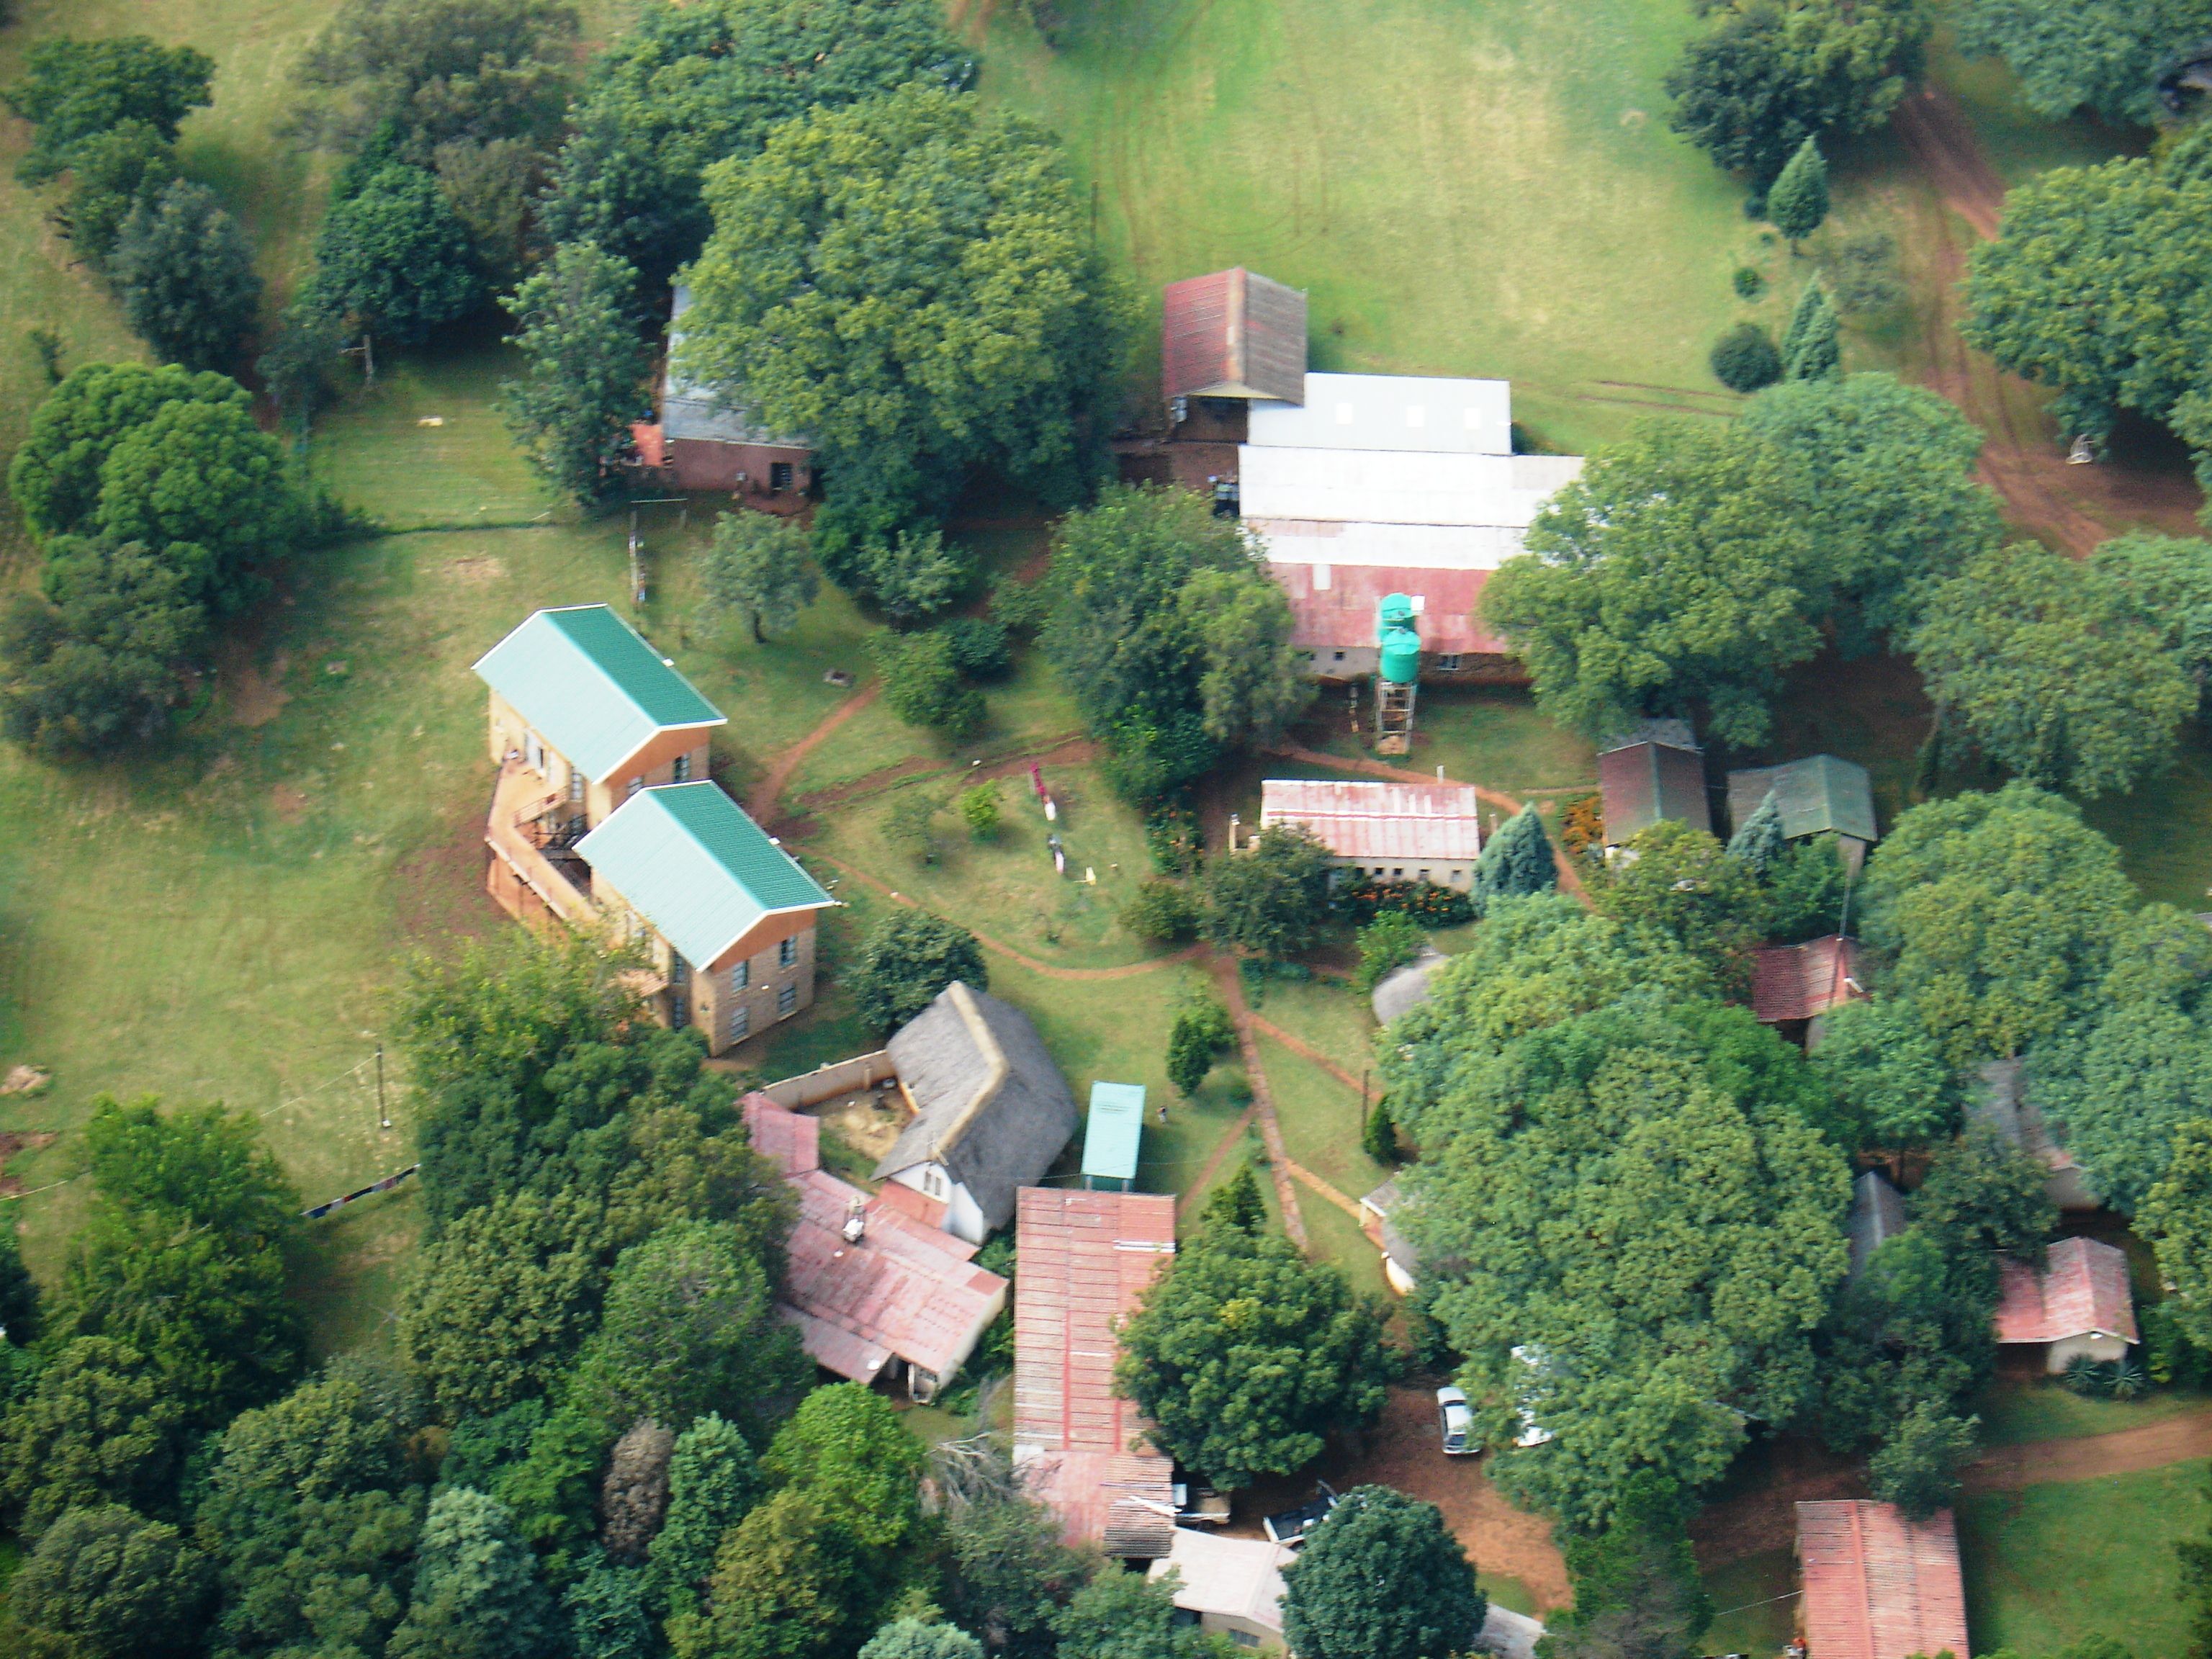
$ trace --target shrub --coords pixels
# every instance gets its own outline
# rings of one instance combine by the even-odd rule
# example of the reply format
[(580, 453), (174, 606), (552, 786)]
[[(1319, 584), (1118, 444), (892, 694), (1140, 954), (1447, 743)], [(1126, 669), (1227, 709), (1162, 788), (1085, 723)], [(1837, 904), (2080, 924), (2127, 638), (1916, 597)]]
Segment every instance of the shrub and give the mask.
[(1711, 351), (1710, 366), (1717, 379), (1730, 390), (1747, 395), (1778, 382), (1784, 376), (1782, 357), (1766, 331), (1755, 323), (1745, 322), (1722, 337)]
[(1401, 913), (1431, 930), (1462, 925), (1474, 918), (1473, 902), (1467, 894), (1428, 882), (1370, 879), (1339, 887), (1334, 898), (1336, 909), (1356, 924), (1364, 926), (1384, 913)]
[(1355, 981), (1362, 994), (1371, 992), (1381, 981), (1396, 969), (1418, 957), (1426, 942), (1425, 932), (1419, 922), (1401, 910), (1384, 910), (1360, 929), (1357, 939), (1361, 964)]
[(954, 666), (967, 678), (981, 682), (1003, 679), (1011, 672), (1012, 663), (1006, 627), (1000, 623), (963, 617), (941, 624), (938, 630), (945, 639)]
[(998, 783), (994, 781), (986, 781), (964, 790), (956, 798), (956, 809), (973, 840), (981, 842), (995, 839), (1001, 825), (1001, 805)]
[(935, 863), (937, 850), (933, 833), (934, 820), (941, 809), (939, 802), (921, 789), (902, 793), (885, 813), (880, 827), (884, 839), (923, 866)]
[(863, 1020), (886, 1031), (913, 1018), (955, 979), (978, 991), (988, 989), (988, 971), (975, 937), (958, 925), (923, 911), (900, 909), (884, 918), (871, 931), (861, 949), (860, 963), (848, 981)]
[(1209, 995), (1191, 1002), (1179, 1011), (1171, 1029), (1165, 1065), (1170, 1080), (1186, 1098), (1194, 1094), (1218, 1057), (1225, 1053), (1235, 1041), (1235, 1032), (1226, 1007)]
[(1737, 267), (1732, 276), (1732, 288), (1737, 296), (1746, 301), (1756, 300), (1764, 292), (1766, 286), (1766, 279), (1758, 270), (1748, 266)]
[(1595, 792), (1569, 799), (1562, 807), (1561, 842), (1571, 857), (1579, 857), (1594, 848), (1601, 848), (1603, 842), (1602, 797)]
[(1193, 936), (1199, 921), (1198, 906), (1188, 890), (1170, 881), (1148, 878), (1122, 907), (1118, 916), (1122, 925), (1135, 937), (1164, 942), (1178, 942)]
[(1367, 1119), (1362, 1135), (1362, 1146), (1368, 1157), (1377, 1164), (1388, 1167), (1398, 1162), (1399, 1152), (1396, 1126), (1386, 1098), (1376, 1103)]
[(882, 677), (884, 701), (904, 724), (938, 729), (956, 741), (969, 737), (982, 726), (986, 713), (981, 694), (962, 682), (950, 642), (940, 631), (903, 636), (886, 631), (870, 636), (867, 647)]
[(1172, 805), (1157, 805), (1147, 815), (1145, 831), (1147, 848), (1157, 871), (1165, 876), (1188, 876), (1197, 872), (1203, 850), (1202, 835), (1196, 816), (1188, 808)]
[(1906, 292), (1899, 274), (1895, 240), (1885, 233), (1873, 232), (1832, 240), (1819, 263), (1837, 311), (1847, 315), (1881, 313), (1901, 302)]

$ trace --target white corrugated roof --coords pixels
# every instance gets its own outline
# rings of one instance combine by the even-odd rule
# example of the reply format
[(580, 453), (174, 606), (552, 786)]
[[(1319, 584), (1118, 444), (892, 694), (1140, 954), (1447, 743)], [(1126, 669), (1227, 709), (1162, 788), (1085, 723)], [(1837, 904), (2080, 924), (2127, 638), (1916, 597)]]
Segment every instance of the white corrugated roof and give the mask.
[[(1246, 519), (1243, 524), (1259, 536), (1271, 563), (1459, 571), (1494, 569), (1523, 549), (1524, 530), (1510, 526), (1411, 525), (1296, 519)], [(1329, 582), (1324, 569), (1316, 584), (1325, 589)]]
[(1335, 856), (1353, 859), (1423, 859), (1465, 861), (1479, 856), (1480, 842), (1477, 789), (1468, 785), (1267, 779), (1262, 784), (1261, 824), (1300, 823), (1310, 830)]
[(1280, 1568), (1296, 1554), (1290, 1547), (1262, 1540), (1223, 1537), (1178, 1526), (1168, 1556), (1154, 1562), (1148, 1574), (1156, 1580), (1172, 1570), (1180, 1575), (1173, 1602), (1179, 1608), (1204, 1614), (1241, 1618), (1279, 1632), (1282, 1626), (1280, 1606), (1285, 1590)]
[(1240, 449), (1240, 514), (1247, 522), (1279, 520), (1402, 526), (1486, 526), (1524, 530), (1555, 492), (1578, 474), (1583, 461), (1577, 457), (1474, 455), (1404, 451), (1349, 451), (1319, 448), (1272, 448), (1247, 444)]
[(1510, 385), (1506, 380), (1307, 373), (1304, 406), (1273, 401), (1254, 401), (1249, 409), (1249, 442), (1255, 446), (1361, 450), (1403, 450), (1503, 455), (1510, 453)]

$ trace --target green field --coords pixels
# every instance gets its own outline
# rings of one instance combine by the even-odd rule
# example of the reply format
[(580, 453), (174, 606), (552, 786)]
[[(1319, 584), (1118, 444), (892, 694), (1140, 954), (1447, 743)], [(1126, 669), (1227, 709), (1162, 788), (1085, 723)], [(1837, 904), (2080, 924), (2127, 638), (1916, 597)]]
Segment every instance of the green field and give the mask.
[(1709, 378), (1705, 353), (1733, 311), (1729, 274), (1758, 243), (1740, 210), (1741, 191), (1666, 129), (1660, 77), (1695, 24), (1689, 6), (1648, 0), (1589, 0), (1571, 7), (1513, 0), (1062, 0), (1071, 26), (1055, 52), (1006, 6), (993, 14), (982, 87), (987, 96), (1038, 117), (1066, 137), (1098, 205), (1099, 232), (1155, 317), (1161, 283), (1240, 263), (1308, 292), (1316, 368), (1511, 378), (1517, 416), (1540, 439), (1572, 452), (1611, 436), (1651, 408), (1729, 404)]
[(2181, 1603), (2174, 1540), (2203, 1532), (2209, 1513), (2204, 1492), (2208, 1465), (2200, 1461), (2145, 1473), (1974, 1496), (1963, 1500), (1957, 1510), (1970, 1628), (1978, 1652), (2004, 1647), (2039, 1656), (2094, 1636), (2115, 1637), (2138, 1659), (2181, 1659), (2190, 1650), (2188, 1609)]

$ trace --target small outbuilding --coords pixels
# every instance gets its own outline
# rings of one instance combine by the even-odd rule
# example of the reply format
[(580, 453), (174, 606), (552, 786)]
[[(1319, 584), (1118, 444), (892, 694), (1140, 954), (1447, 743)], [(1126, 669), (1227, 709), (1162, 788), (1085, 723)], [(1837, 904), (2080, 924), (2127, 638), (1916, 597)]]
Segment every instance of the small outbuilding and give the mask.
[(1866, 994), (1857, 975), (1859, 947), (1856, 940), (1844, 935), (1829, 935), (1795, 945), (1760, 947), (1754, 955), (1753, 1006), (1758, 1021), (1782, 1028), (1784, 1035), (1802, 1040), (1810, 1024), (1836, 1006)]
[(1838, 835), (1847, 866), (1856, 871), (1867, 849), (1878, 837), (1869, 774), (1864, 766), (1823, 753), (1778, 766), (1736, 770), (1729, 774), (1729, 803), (1732, 823), (1739, 828), (1756, 811), (1770, 791), (1776, 796), (1784, 839), (1795, 841), (1825, 833)]
[(1364, 1196), (1359, 1207), (1362, 1230), (1382, 1253), (1385, 1281), (1400, 1295), (1412, 1295), (1418, 1285), (1419, 1254), (1400, 1228), (1405, 1199), (1399, 1177), (1393, 1177)]
[(683, 318), (692, 302), (689, 288), (679, 283), (674, 289), (669, 336), (669, 368), (664, 379), (659, 424), (634, 430), (641, 459), (660, 469), (677, 489), (726, 491), (757, 499), (758, 504), (787, 512), (800, 508), (814, 479), (811, 440), (776, 432), (759, 421), (739, 388), (702, 385), (682, 373), (679, 358), (684, 334)]
[(1601, 748), (1597, 759), (1607, 849), (1625, 845), (1640, 832), (1662, 821), (1678, 822), (1710, 833), (1712, 824), (1702, 754), (1686, 720), (1656, 718), (1641, 723)]
[(1269, 779), (1262, 782), (1261, 826), (1295, 825), (1309, 830), (1328, 851), (1334, 866), (1358, 878), (1387, 881), (1425, 881), (1464, 891), (1469, 890), (1481, 846), (1478, 791), (1471, 785)]
[(2063, 1374), (2077, 1357), (2103, 1362), (2119, 1360), (2139, 1338), (2125, 1254), (2118, 1248), (2091, 1239), (2074, 1237), (2051, 1245), (2042, 1274), (2008, 1257), (2001, 1261), (2002, 1299), (1995, 1317), (1996, 1340), (2001, 1346), (2039, 1346), (2045, 1349), (2045, 1369), (2052, 1375)]
[(1896, 1505), (1866, 1500), (1830, 1500), (1796, 1503), (1797, 1549), (1802, 1583), (1802, 1634), (1811, 1659), (1905, 1659), (1948, 1652), (1962, 1659), (1971, 1651), (1954, 1516), (1948, 1509), (1913, 1522)]
[(1163, 392), (1169, 401), (1194, 398), (1282, 400), (1295, 404), (1304, 399), (1307, 351), (1307, 299), (1304, 292), (1238, 267), (1168, 284), (1163, 294)]
[(1224, 1636), (1239, 1649), (1278, 1651), (1285, 1648), (1281, 1607), (1285, 1588), (1280, 1569), (1297, 1557), (1293, 1547), (1261, 1539), (1228, 1537), (1181, 1527), (1175, 1528), (1168, 1554), (1153, 1561), (1147, 1576), (1158, 1580), (1171, 1571), (1178, 1575), (1173, 1604), (1208, 1632)]
[(1139, 1160), (1146, 1092), (1142, 1085), (1094, 1080), (1091, 1090), (1081, 1172), (1086, 1190), (1133, 1191)]
[(1080, 1118), (1071, 1091), (1028, 1018), (1012, 1005), (955, 980), (924, 1012), (891, 1036), (885, 1048), (914, 1115), (874, 1170), (875, 1179), (896, 1181), (947, 1205), (945, 1229), (977, 1244), (1013, 1218), (1018, 1189), (1042, 1179), (1076, 1133)]
[(1896, 1188), (1878, 1170), (1866, 1170), (1854, 1181), (1852, 1204), (1848, 1220), (1850, 1277), (1855, 1279), (1863, 1273), (1876, 1249), (1904, 1231), (1908, 1223), (1903, 1198)]
[(2043, 1163), (2048, 1171), (2045, 1193), (2062, 1211), (2085, 1212), (2099, 1208), (2099, 1201), (2069, 1150), (2063, 1145), (2031, 1095), (2026, 1064), (2017, 1057), (1988, 1061), (1981, 1066), (1966, 1106), (1967, 1116), (1987, 1123), (2015, 1146)]

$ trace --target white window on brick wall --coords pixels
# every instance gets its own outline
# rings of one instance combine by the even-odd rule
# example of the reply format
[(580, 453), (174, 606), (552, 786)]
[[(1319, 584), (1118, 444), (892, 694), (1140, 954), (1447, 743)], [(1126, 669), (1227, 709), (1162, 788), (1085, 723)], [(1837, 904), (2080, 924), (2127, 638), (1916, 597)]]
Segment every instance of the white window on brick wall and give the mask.
[(799, 945), (795, 938), (783, 939), (779, 945), (779, 966), (788, 967), (797, 964), (799, 957)]
[(730, 988), (733, 994), (745, 989), (750, 984), (750, 961), (740, 961), (728, 971)]
[(583, 774), (571, 767), (568, 778), (568, 799), (571, 803), (581, 803), (585, 799), (586, 781)]
[(797, 1010), (799, 988), (794, 983), (783, 986), (778, 992), (777, 1003), (779, 1018), (787, 1017)]
[(731, 1009), (728, 1018), (728, 1041), (734, 1042), (744, 1039), (750, 1033), (750, 1006), (741, 1003)]
[(680, 754), (675, 757), (672, 763), (672, 781), (680, 784), (690, 780), (691, 772), (691, 757), (688, 754)]

